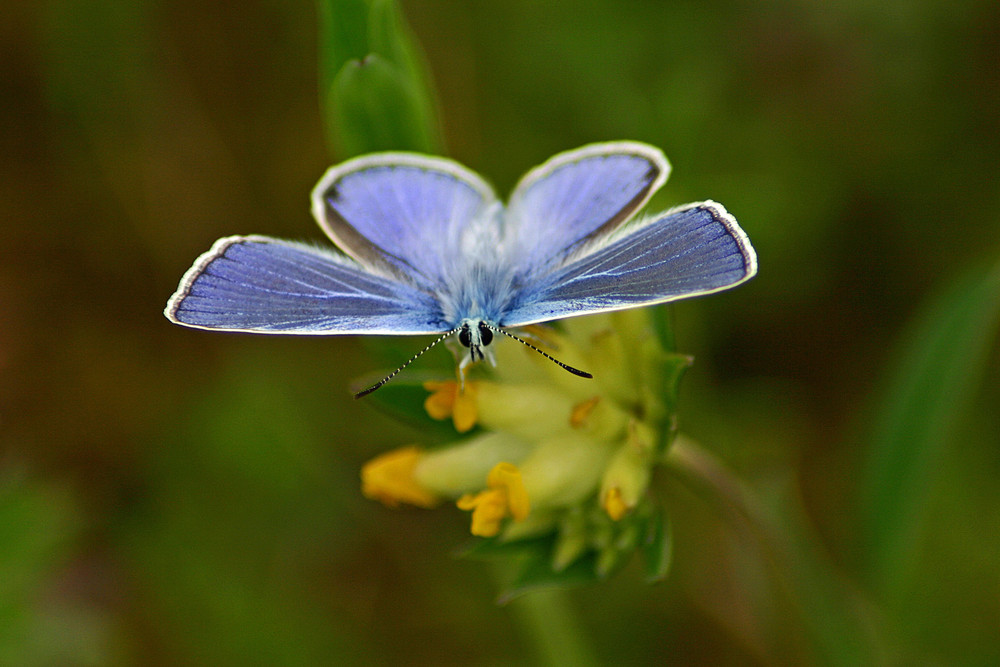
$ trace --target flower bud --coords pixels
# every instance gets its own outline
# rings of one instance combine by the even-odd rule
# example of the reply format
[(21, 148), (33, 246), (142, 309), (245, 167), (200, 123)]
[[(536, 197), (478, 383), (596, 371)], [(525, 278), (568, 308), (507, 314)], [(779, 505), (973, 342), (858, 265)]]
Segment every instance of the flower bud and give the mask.
[(481, 489), (491, 469), (500, 462), (519, 463), (535, 446), (529, 442), (504, 433), (487, 433), (472, 438), (464, 442), (424, 453), (414, 468), (413, 477), (418, 484), (438, 495), (452, 498)]
[(652, 453), (656, 435), (650, 427), (638, 421), (632, 421), (629, 426), (626, 442), (618, 448), (607, 468), (601, 481), (600, 501), (608, 515), (616, 521), (637, 505), (648, 487), (653, 461)]

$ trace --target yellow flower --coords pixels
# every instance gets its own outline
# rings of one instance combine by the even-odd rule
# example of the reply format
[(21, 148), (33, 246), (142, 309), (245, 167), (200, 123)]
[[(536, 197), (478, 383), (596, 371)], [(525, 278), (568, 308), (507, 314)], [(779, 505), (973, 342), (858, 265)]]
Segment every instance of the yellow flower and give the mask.
[(614, 449), (609, 444), (585, 435), (570, 432), (538, 442), (534, 450), (519, 465), (525, 485), (536, 507), (553, 508), (566, 508), (571, 507), (595, 495)]
[(532, 443), (501, 433), (484, 433), (460, 443), (428, 451), (412, 446), (391, 451), (368, 462), (362, 469), (363, 494), (393, 508), (405, 503), (423, 507), (437, 506), (441, 499), (455, 498), (482, 488), (491, 470), (503, 461), (521, 461), (535, 448)]
[(424, 383), (424, 388), (433, 393), (425, 400), (424, 407), (428, 414), (434, 419), (441, 420), (451, 417), (458, 433), (466, 433), (475, 426), (477, 419), (476, 383), (471, 381), (465, 381), (463, 390), (456, 381), (437, 382), (429, 381)]
[(631, 421), (625, 442), (614, 455), (607, 467), (602, 480), (600, 496), (602, 506), (610, 518), (617, 521), (638, 504), (648, 488), (653, 461), (652, 456), (652, 444), (657, 436), (654, 430), (638, 421)]
[(618, 521), (625, 515), (629, 508), (622, 498), (622, 493), (620, 487), (615, 486), (610, 488), (604, 493), (603, 506), (611, 519)]
[(530, 512), (530, 505), (527, 492), (522, 481), (520, 472), (517, 467), (509, 463), (501, 462), (492, 469), (487, 478), (487, 489), (477, 494), (466, 494), (457, 500), (457, 505), (460, 509), (473, 512), (471, 531), (474, 535), (488, 537), (496, 535), (500, 529), (501, 522), (510, 515), (517, 521), (525, 520)]
[(485, 379), (425, 383), (424, 410), (435, 420), (451, 419), (460, 434), (479, 426), (477, 435), (427, 451), (409, 448), (380, 457), (364, 468), (365, 494), (390, 505), (408, 503), (428, 507), (443, 499), (457, 500), (458, 508), (471, 512), (471, 533), (479, 537), (497, 537), (504, 544), (552, 536), (551, 551), (542, 554), (554, 572), (561, 572), (590, 554), (596, 557), (593, 571), (603, 577), (621, 565), (645, 538), (665, 534), (656, 525), (659, 516), (649, 490), (652, 469), (660, 462), (673, 433), (677, 383), (691, 359), (665, 351), (646, 314), (628, 311), (565, 321), (561, 330), (532, 326), (525, 336), (531, 344), (565, 363), (595, 373), (591, 381), (569, 373), (530, 348), (500, 338), (495, 351), (498, 363)]
[(366, 497), (378, 500), (389, 507), (396, 507), (402, 502), (426, 508), (432, 508), (439, 504), (441, 499), (418, 483), (414, 477), (414, 472), (424, 452), (416, 447), (406, 447), (389, 452), (370, 461), (364, 465), (361, 472), (363, 493)]
[(570, 416), (570, 425), (574, 428), (581, 428), (585, 426), (591, 413), (600, 401), (600, 396), (595, 396), (573, 406)]

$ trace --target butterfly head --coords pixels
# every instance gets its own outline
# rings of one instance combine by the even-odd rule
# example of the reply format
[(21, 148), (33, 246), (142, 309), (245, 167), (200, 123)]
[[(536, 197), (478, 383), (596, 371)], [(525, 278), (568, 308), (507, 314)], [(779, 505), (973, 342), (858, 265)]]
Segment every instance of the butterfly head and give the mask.
[[(461, 366), (487, 358), (482, 348), (487, 348), (492, 342), (494, 338), (494, 327), (482, 320), (467, 319), (460, 323), (457, 334), (460, 344), (470, 351), (468, 359), (463, 359)], [(490, 359), (492, 363), (492, 353)]]

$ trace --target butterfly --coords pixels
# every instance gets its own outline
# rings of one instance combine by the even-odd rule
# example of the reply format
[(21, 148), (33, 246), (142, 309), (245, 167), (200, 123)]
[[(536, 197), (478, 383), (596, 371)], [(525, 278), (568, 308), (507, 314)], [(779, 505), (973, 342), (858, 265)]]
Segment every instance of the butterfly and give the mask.
[[(496, 333), (512, 337), (538, 350), (506, 329), (575, 316), (645, 306), (716, 292), (743, 283), (757, 272), (756, 254), (744, 232), (722, 205), (708, 200), (633, 220), (635, 214), (666, 180), (671, 167), (660, 149), (638, 142), (595, 143), (557, 155), (530, 171), (516, 185), (506, 207), (480, 176), (450, 159), (396, 151), (363, 156), (330, 168), (312, 191), (312, 214), (335, 248), (254, 235), (222, 237), (188, 269), (163, 312), (171, 322), (200, 329), (277, 334), (439, 334), (424, 351), (452, 335), (468, 350), (459, 368), (488, 357)], [(356, 394), (357, 398), (379, 388), (409, 362), (375, 385)], [(573, 373), (591, 376), (547, 356)]]

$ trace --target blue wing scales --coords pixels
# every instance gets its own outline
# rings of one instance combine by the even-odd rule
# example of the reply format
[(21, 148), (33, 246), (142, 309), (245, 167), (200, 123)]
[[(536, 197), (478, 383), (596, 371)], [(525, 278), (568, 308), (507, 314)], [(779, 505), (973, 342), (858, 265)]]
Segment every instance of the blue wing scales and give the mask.
[(196, 328), (263, 333), (306, 334), (414, 334), (437, 333), (448, 330), (440, 321), (440, 309), (434, 297), (409, 286), (360, 269), (349, 259), (310, 246), (260, 236), (222, 238), (190, 268), (167, 305), (165, 314), (172, 322)]
[(526, 275), (558, 264), (569, 255), (612, 232), (639, 209), (667, 178), (671, 167), (662, 152), (651, 146), (636, 142), (612, 142), (587, 146), (560, 154), (528, 172), (515, 188), (508, 207), (506, 232), (512, 245), (509, 258), (519, 269), (518, 274)]
[(479, 176), (451, 160), (406, 153), (383, 153), (356, 158), (330, 169), (312, 191), (313, 216), (328, 235), (344, 252), (369, 269), (430, 290), (438, 288), (448, 277), (446, 273), (462, 250), (463, 238), (498, 206), (493, 191)]
[(734, 219), (722, 206), (714, 202), (702, 202), (671, 211), (634, 230), (625, 230), (607, 243), (537, 279), (503, 316), (501, 325), (511, 327), (585, 314), (643, 306), (715, 292), (734, 286), (752, 277), (756, 271), (756, 256), (746, 236)]

